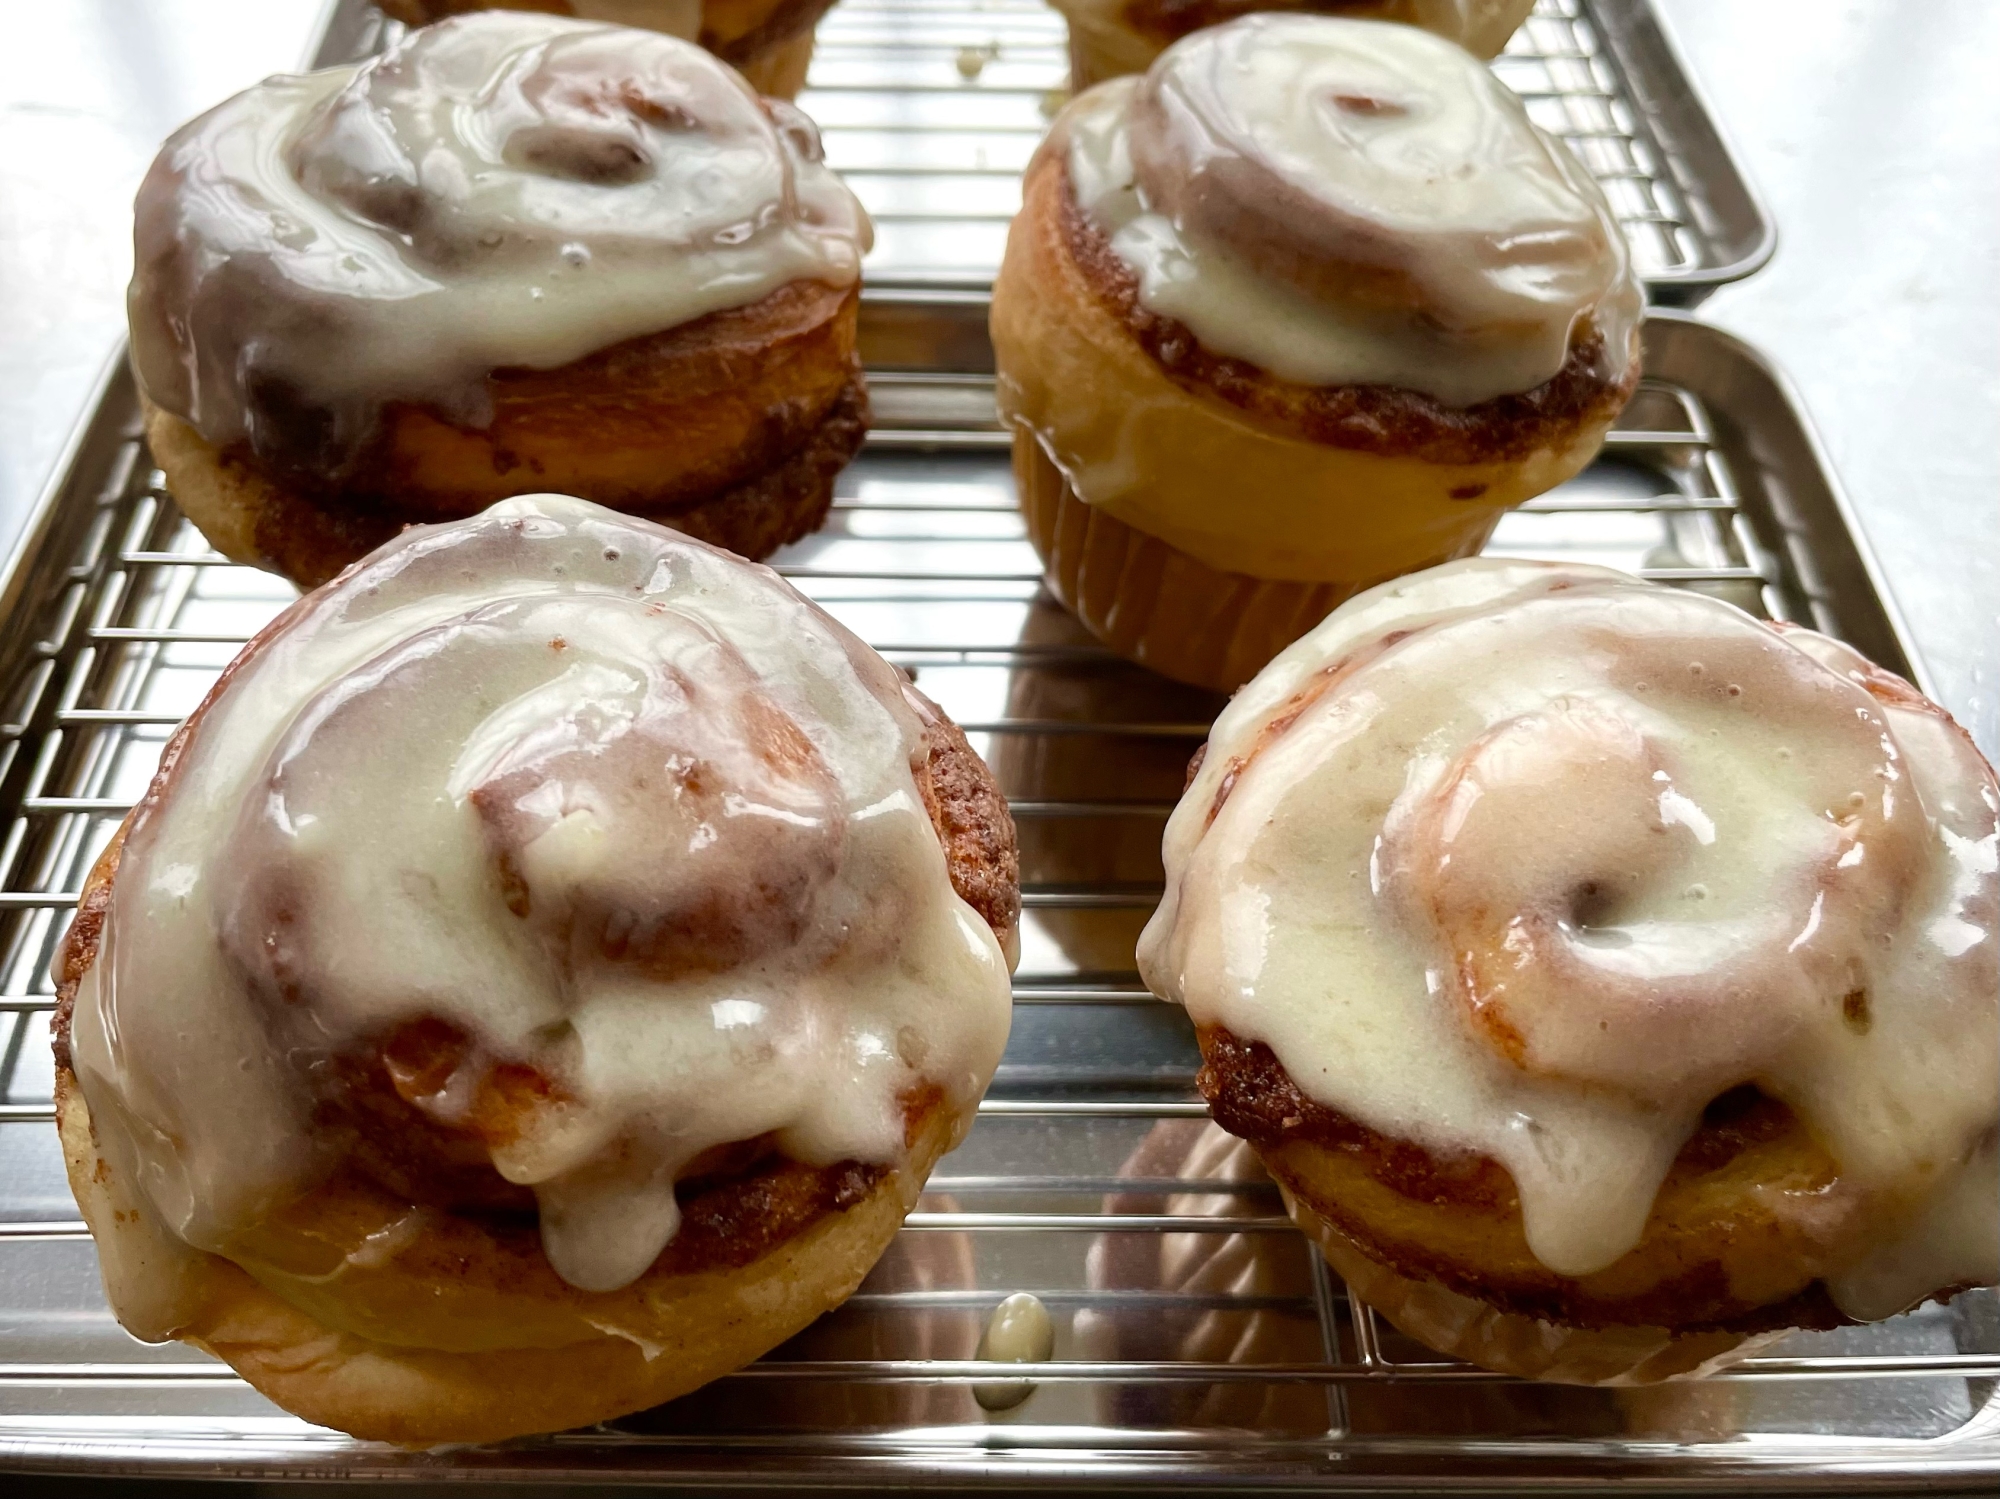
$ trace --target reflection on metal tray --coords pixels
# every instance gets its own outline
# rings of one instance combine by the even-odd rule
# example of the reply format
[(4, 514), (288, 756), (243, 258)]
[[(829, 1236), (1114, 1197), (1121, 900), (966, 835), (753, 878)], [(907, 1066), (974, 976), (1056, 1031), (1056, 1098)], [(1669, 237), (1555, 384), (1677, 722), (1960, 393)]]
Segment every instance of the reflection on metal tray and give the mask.
[[(1987, 1292), (1873, 1328), (1800, 1337), (1704, 1385), (1625, 1393), (1527, 1386), (1436, 1359), (1354, 1305), (1283, 1217), (1275, 1192), (1203, 1123), (1185, 1018), (1143, 995), (1131, 966), (1132, 939), (1157, 895), (1159, 828), (1217, 701), (1109, 658), (1039, 591), (992, 408), (984, 296), (1025, 162), (1062, 78), (1061, 20), (1028, 0), (847, 0), (825, 20), (807, 104), (882, 226), (863, 322), (880, 426), (846, 476), (828, 528), (776, 559), (799, 585), (907, 668), (970, 732), (1009, 790), (1022, 834), (1027, 909), (1013, 1042), (983, 1115), (859, 1296), (768, 1359), (684, 1401), (598, 1430), (447, 1456), (403, 1455), (304, 1426), (186, 1347), (136, 1345), (108, 1317), (49, 1124), (48, 956), (84, 871), (150, 775), (164, 739), (242, 642), (291, 596), (280, 581), (221, 562), (175, 511), (140, 443), (130, 376), (116, 369), (0, 589), (0, 1373), (0, 1466), (83, 1472), (314, 1478), (483, 1476), (555, 1484), (647, 1479), (703, 1484), (1000, 1487), (1038, 1478), (1081, 1487), (1197, 1477), (1213, 1486), (1472, 1488), (1639, 1479), (1663, 1487), (1734, 1488), (1749, 1476), (1859, 1488), (1971, 1483), (2000, 1472), (2000, 1299)], [(1504, 522), (1493, 550), (1609, 562), (1833, 631), (1897, 670), (1914, 670), (1814, 444), (1776, 378), (1729, 337), (1668, 313), (1646, 325), (1648, 382), (1594, 468)], [(1770, 234), (1642, 2), (1545, 0), (1498, 68), (1606, 179), (1658, 299), (1689, 301), (1767, 255)], [(1057, 1356), (1024, 1406), (990, 1417), (971, 1398), (978, 1330), (989, 1307), (1014, 1289), (1035, 1290), (1056, 1314)], [(380, 19), (350, 0), (334, 8), (321, 62), (379, 46)]]
[[(1192, 1085), (1195, 1054), (1184, 1015), (1145, 996), (1132, 969), (1132, 939), (1158, 894), (1160, 825), (1218, 701), (1111, 658), (1045, 597), (1016, 512), (1004, 438), (994, 424), (980, 299), (875, 292), (863, 317), (880, 427), (844, 478), (829, 526), (775, 559), (794, 582), (900, 663), (966, 727), (1009, 791), (1022, 834), (1026, 913), (1014, 1035), (983, 1115), (859, 1295), (763, 1362), (678, 1403), (588, 1432), (445, 1456), (399, 1455), (296, 1422), (186, 1347), (137, 1345), (107, 1315), (50, 1127), (47, 959), (85, 869), (151, 774), (163, 740), (241, 643), (291, 597), (279, 580), (222, 562), (175, 510), (138, 439), (132, 384), (117, 371), (5, 599), (4, 880), (0, 880), (0, 1080), (0, 1464), (31, 1468), (231, 1476), (437, 1476), (444, 1470), (565, 1484), (646, 1477), (696, 1483), (1008, 1486), (1034, 1477), (1083, 1487), (1182, 1478), (1319, 1489), (1641, 1479), (1673, 1488), (1735, 1487), (1749, 1475), (1886, 1488), (2000, 1474), (2000, 1299), (1985, 1291), (1875, 1327), (1799, 1337), (1703, 1384), (1616, 1393), (1524, 1384), (1437, 1359), (1350, 1301), (1288, 1222), (1270, 1185), (1206, 1124)], [(1810, 438), (1772, 372), (1729, 336), (1669, 312), (1646, 324), (1647, 382), (1593, 468), (1503, 522), (1494, 550), (1610, 563), (1834, 631), (1900, 671), (1911, 667)], [(1056, 1357), (1024, 1406), (987, 1417), (969, 1388), (995, 1369), (972, 1361), (984, 1315), (1009, 1291), (1035, 1291), (1056, 1316)]]

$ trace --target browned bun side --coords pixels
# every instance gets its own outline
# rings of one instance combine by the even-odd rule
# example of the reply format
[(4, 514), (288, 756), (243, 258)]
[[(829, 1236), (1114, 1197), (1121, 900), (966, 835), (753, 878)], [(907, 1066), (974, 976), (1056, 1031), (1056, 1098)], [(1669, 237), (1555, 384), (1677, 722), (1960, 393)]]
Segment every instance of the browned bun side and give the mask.
[(814, 27), (835, 0), (704, 0), (700, 45), (741, 71), (748, 82), (762, 94), (791, 100), (804, 85), (814, 49)]
[[(1547, 1270), (1529, 1249), (1513, 1180), (1497, 1162), (1478, 1156), (1439, 1158), (1413, 1142), (1388, 1137), (1304, 1096), (1269, 1047), (1211, 1026), (1198, 1033), (1204, 1062), (1197, 1082), (1218, 1124), (1254, 1145), (1300, 1221), (1358, 1292), (1420, 1341), (1495, 1367), (1545, 1378), (1632, 1377), (1632, 1369), (1611, 1369), (1617, 1350), (1636, 1348), (1653, 1362), (1643, 1379), (1681, 1373), (1757, 1335), (1795, 1328), (1828, 1328), (1848, 1323), (1814, 1272), (1820, 1249), (1781, 1208), (1785, 1199), (1830, 1199), (1837, 1166), (1786, 1105), (1746, 1086), (1714, 1100), (1662, 1184), (1640, 1243), (1605, 1270), (1574, 1279)], [(1547, 1357), (1540, 1367), (1523, 1367), (1509, 1358)], [(1606, 1335), (1580, 1350), (1575, 1334)]]
[[(813, 29), (834, 0), (704, 0), (699, 45), (739, 70), (759, 93), (789, 99), (803, 86), (813, 50)], [(380, 8), (391, 17), (412, 26), (425, 25), (449, 16), (490, 9), (512, 9), (562, 15), (578, 14), (572, 0), (381, 0)]]
[(272, 391), (252, 403), (269, 444), (262, 458), (242, 442), (218, 451), (184, 420), (148, 405), (147, 436), (179, 505), (223, 554), (314, 587), (409, 524), (462, 518), (519, 493), (563, 492), (646, 517), (755, 559), (809, 532), (824, 520), (837, 476), (865, 438), (869, 408), (855, 345), (860, 290), (797, 280), (753, 304), (622, 343), (553, 370), (496, 369), (486, 383), (494, 414), (485, 428), (466, 427), (423, 405), (398, 402), (385, 405), (378, 434), (352, 467), (335, 480), (313, 456), (319, 413), (276, 407)]
[[(894, 1236), (937, 1157), (954, 1142), (958, 1124), (942, 1109), (913, 1144), (906, 1168), (886, 1174), (862, 1195), (819, 1217), (746, 1265), (678, 1273), (651, 1270), (616, 1300), (645, 1304), (646, 1319), (636, 1328), (610, 1334), (591, 1296), (568, 1323), (555, 1325), (555, 1303), (538, 1303), (533, 1286), (510, 1285), (491, 1299), (493, 1329), (518, 1329), (523, 1308), (551, 1313), (550, 1341), (469, 1350), (444, 1350), (375, 1339), (320, 1320), (222, 1256), (189, 1254), (162, 1236), (147, 1209), (99, 1153), (89, 1114), (71, 1072), (57, 1076), (57, 1111), (72, 1188), (96, 1238), (114, 1301), (149, 1291), (113, 1282), (121, 1271), (174, 1279), (177, 1305), (186, 1310), (171, 1335), (224, 1360), (260, 1392), (302, 1418), (368, 1439), (414, 1446), (490, 1441), (590, 1424), (671, 1400), (744, 1365), (847, 1299)], [(501, 1257), (467, 1253), (452, 1261), (453, 1278), (416, 1282), (385, 1302), (383, 1314), (405, 1330), (436, 1310), (423, 1293), (447, 1288), (469, 1302), (473, 1275), (491, 1283), (512, 1267)], [(330, 1259), (346, 1247), (333, 1240)]]
[[(423, 1117), (396, 1091), (394, 1069), (413, 1060), (386, 1041), (345, 1060), (341, 1086), (315, 1119), (350, 1147), (343, 1168), (232, 1243), (228, 1257), (193, 1250), (171, 1238), (101, 1153), (71, 1062), (69, 1040), (77, 989), (97, 956), (129, 818), (94, 866), (56, 962), (57, 1111), (72, 1188), (95, 1237), (113, 1305), (174, 1305), (174, 1325), (160, 1331), (220, 1356), (264, 1394), (304, 1418), (361, 1436), (409, 1445), (486, 1441), (600, 1421), (680, 1396), (761, 1355), (849, 1296), (893, 1238), (936, 1159), (963, 1135), (972, 1115), (947, 1108), (941, 1088), (927, 1085), (904, 1096), (908, 1163), (895, 1169), (850, 1160), (822, 1168), (790, 1161), (761, 1139), (709, 1152), (677, 1186), (684, 1225), (646, 1274), (616, 1293), (584, 1293), (557, 1278), (543, 1254), (532, 1209), (464, 1148), (482, 1119), (456, 1131)], [(955, 888), (1011, 950), (1019, 906), (1013, 831), (1002, 795), (960, 731), (932, 703), (908, 689), (927, 724), (927, 754), (914, 768)], [(193, 726), (239, 666), (283, 628), (283, 617), (251, 644), (170, 742), (140, 810), (167, 795)]]

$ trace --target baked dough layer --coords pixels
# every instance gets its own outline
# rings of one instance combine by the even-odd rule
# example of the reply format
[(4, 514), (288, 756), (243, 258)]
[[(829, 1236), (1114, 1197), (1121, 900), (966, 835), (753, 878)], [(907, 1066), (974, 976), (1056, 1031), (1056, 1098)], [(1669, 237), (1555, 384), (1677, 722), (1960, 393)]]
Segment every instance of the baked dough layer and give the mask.
[(624, 344), (553, 371), (499, 370), (490, 379), (494, 416), (486, 430), (461, 427), (420, 406), (396, 403), (384, 411), (384, 430), (355, 473), (336, 485), (307, 483), (270, 469), (240, 444), (220, 451), (183, 420), (146, 402), (148, 442), (180, 507), (224, 555), (316, 587), (407, 525), (462, 518), (515, 494), (545, 490), (568, 492), (647, 517), (755, 560), (819, 527), (830, 505), (835, 478), (866, 438), (869, 404), (855, 348), (858, 291), (799, 281), (758, 303)]

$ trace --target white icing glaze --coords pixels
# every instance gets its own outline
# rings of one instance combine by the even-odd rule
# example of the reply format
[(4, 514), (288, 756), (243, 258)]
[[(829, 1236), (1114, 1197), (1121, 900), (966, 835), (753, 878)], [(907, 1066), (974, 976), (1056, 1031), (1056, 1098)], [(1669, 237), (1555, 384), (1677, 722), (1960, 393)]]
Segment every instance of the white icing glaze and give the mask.
[(1630, 366), (1643, 299), (1621, 234), (1600, 189), (1560, 143), (1532, 124), (1519, 100), (1465, 51), (1413, 27), (1310, 16), (1262, 14), (1190, 35), (1163, 54), (1143, 78), (1114, 80), (1082, 95), (1062, 117), (1072, 191), (1138, 280), (1141, 303), (1188, 326), (1211, 351), (1243, 358), (1282, 378), (1310, 385), (1383, 384), (1418, 390), (1456, 408), (1542, 384), (1564, 365), (1573, 335), (1586, 319), (1601, 337), (1598, 372), (1614, 379)]
[(696, 46), (669, 36), (544, 15), (496, 10), (417, 29), (384, 55), (360, 65), (267, 80), (185, 126), (165, 144), (137, 198), (136, 271), (129, 296), (135, 368), (149, 397), (219, 446), (246, 439), (261, 451), (284, 435), (261, 429), (271, 408), (316, 413), (321, 461), (337, 467), (367, 440), (386, 401), (421, 400), (474, 425), (490, 415), (485, 379), (497, 367), (555, 368), (623, 341), (755, 302), (796, 279), (852, 285), (872, 233), (865, 212), (823, 160), (815, 127), (790, 104), (759, 99), (735, 72)]
[(1138, 948), (1148, 986), (1206, 1023), (1270, 1045), (1302, 1091), (1365, 1124), (1443, 1154), (1478, 1152), (1502, 1163), (1518, 1185), (1530, 1248), (1553, 1271), (1580, 1276), (1608, 1266), (1637, 1242), (1661, 1179), (1714, 1096), (1746, 1081), (1785, 1101), (1840, 1165), (1830, 1200), (1796, 1208), (1837, 1302), (1858, 1317), (1886, 1316), (1947, 1285), (2000, 1279), (1993, 1140), (2000, 1123), (2000, 883), (1994, 774), (1960, 731), (1918, 698), (1883, 703), (1858, 685), (1870, 668), (1844, 646), (1807, 631), (1776, 632), (1725, 604), (1594, 568), (1467, 560), (1360, 594), (1273, 662), (1217, 719), (1203, 766), (1166, 830), (1167, 895)]
[[(447, 1021), (475, 1039), (481, 1058), (527, 1063), (558, 1086), (557, 1102), (528, 1110), (514, 1139), (488, 1142), (499, 1173), (536, 1191), (551, 1265), (578, 1287), (613, 1290), (641, 1274), (676, 1230), (675, 1175), (707, 1148), (774, 1133), (781, 1150), (807, 1163), (902, 1161), (905, 1095), (926, 1081), (967, 1110), (992, 1078), (1011, 1019), (1007, 963), (992, 931), (956, 894), (911, 771), (926, 734), (893, 669), (769, 571), (673, 533), (563, 496), (510, 500), (465, 523), (411, 530), (302, 604), (243, 661), (196, 726), (165, 796), (135, 818), (73, 1028), (75, 1069), (107, 1152), (174, 1235), (216, 1253), (328, 1169), (306, 1117), (323, 1062), (422, 1017)], [(442, 1122), (465, 1119), (484, 1061), (419, 1103)]]

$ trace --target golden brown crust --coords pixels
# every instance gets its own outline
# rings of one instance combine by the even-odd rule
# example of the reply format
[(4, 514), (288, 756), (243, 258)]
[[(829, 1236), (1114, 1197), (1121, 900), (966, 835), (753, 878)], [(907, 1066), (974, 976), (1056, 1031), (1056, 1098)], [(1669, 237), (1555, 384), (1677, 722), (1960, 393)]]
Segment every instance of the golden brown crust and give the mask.
[(487, 380), (494, 415), (486, 428), (467, 428), (420, 404), (385, 405), (377, 435), (351, 467), (337, 469), (315, 450), (323, 419), (274, 386), (255, 393), (261, 450), (239, 443), (218, 451), (181, 419), (149, 406), (147, 435), (182, 508), (226, 556), (280, 572), (307, 587), (324, 580), (409, 524), (460, 518), (514, 494), (566, 492), (662, 522), (755, 559), (809, 532), (824, 520), (836, 476), (862, 444), (868, 423), (866, 389), (855, 348), (858, 290), (799, 280), (753, 304), (620, 344), (555, 370), (498, 369)]
[(1561, 1277), (1541, 1266), (1528, 1249), (1513, 1180), (1499, 1163), (1480, 1156), (1441, 1158), (1411, 1142), (1386, 1136), (1304, 1096), (1269, 1047), (1209, 1026), (1198, 1035), (1205, 1061), (1197, 1082), (1218, 1124), (1256, 1146), (1274, 1176), (1370, 1257), (1403, 1277), (1433, 1283), (1511, 1314), (1586, 1329), (1641, 1325), (1678, 1331), (1756, 1332), (1779, 1327), (1827, 1328), (1847, 1322), (1809, 1269), (1811, 1254), (1790, 1253), (1787, 1227), (1770, 1212), (1764, 1192), (1826, 1193), (1838, 1179), (1835, 1164), (1785, 1105), (1748, 1088), (1717, 1098), (1662, 1183), (1642, 1243), (1608, 1270), (1582, 1278)]
[(1328, 446), (1447, 465), (1463, 465), (1523, 459), (1539, 451), (1564, 447), (1578, 431), (1611, 421), (1628, 401), (1640, 378), (1637, 361), (1627, 359), (1615, 381), (1598, 373), (1603, 340), (1586, 328), (1573, 337), (1567, 361), (1554, 377), (1529, 391), (1504, 395), (1464, 408), (1452, 408), (1418, 391), (1383, 385), (1309, 386), (1279, 379), (1246, 360), (1213, 353), (1184, 324), (1142, 306), (1136, 277), (1075, 198), (1064, 153), (1044, 149), (1029, 174), (1055, 173), (1056, 228), (1068, 256), (1097, 300), (1181, 389), (1224, 402), (1273, 431)]

